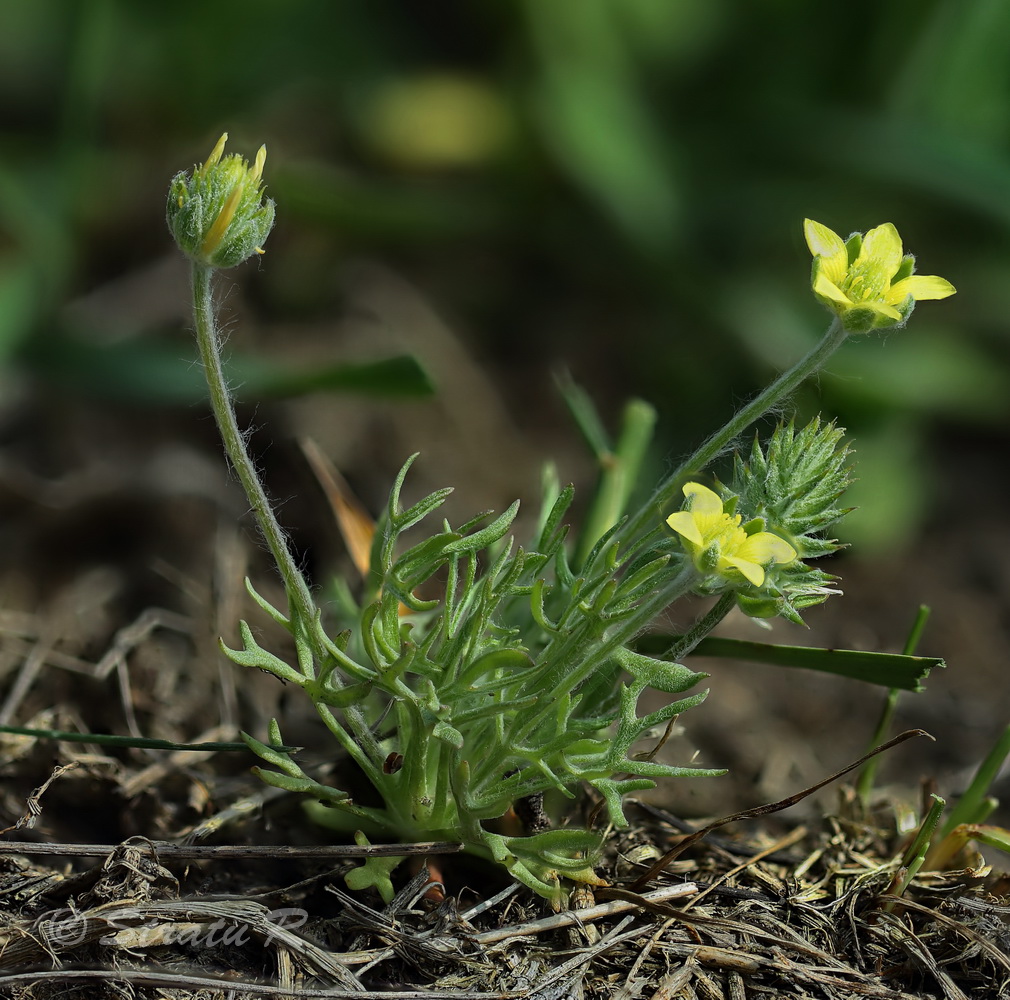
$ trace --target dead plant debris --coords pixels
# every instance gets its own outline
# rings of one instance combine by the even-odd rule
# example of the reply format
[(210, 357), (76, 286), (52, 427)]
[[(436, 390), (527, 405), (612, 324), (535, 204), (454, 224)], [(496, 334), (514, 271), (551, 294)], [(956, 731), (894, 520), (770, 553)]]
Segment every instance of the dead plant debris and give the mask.
[(840, 816), (813, 835), (799, 828), (776, 836), (758, 830), (696, 844), (642, 894), (627, 888), (682, 834), (649, 809), (638, 827), (613, 836), (603, 870), (611, 885), (558, 914), (515, 884), (480, 899), (445, 857), (447, 894), (432, 902), (428, 869), (424, 865), (388, 907), (345, 890), (341, 876), (349, 861), (304, 850), (265, 869), (261, 851), (209, 846), (195, 859), (138, 838), (114, 847), (98, 863), (84, 862), (71, 846), (59, 866), (49, 866), (60, 845), (0, 856), (0, 995), (15, 1000), (52, 1000), (69, 997), (198, 1000), (276, 997), (493, 998), (497, 1000), (559, 1000), (578, 997), (656, 1000), (742, 1000), (766, 997), (907, 1000), (1010, 997), (1010, 907), (997, 896), (1006, 882), (979, 868), (923, 875), (903, 898), (884, 896), (898, 860), (880, 855), (881, 831)]

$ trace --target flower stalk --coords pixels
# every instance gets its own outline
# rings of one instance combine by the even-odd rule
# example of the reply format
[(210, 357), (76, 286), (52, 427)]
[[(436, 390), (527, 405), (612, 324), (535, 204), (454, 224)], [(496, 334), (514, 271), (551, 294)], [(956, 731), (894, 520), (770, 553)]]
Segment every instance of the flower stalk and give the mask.
[(657, 513), (671, 506), (686, 477), (705, 469), (753, 424), (763, 416), (781, 405), (810, 376), (820, 370), (847, 339), (848, 332), (837, 318), (830, 325), (818, 343), (788, 370), (782, 373), (763, 390), (734, 414), (726, 424), (707, 439), (669, 475), (658, 485), (649, 499), (636, 514), (632, 515), (619, 533), (632, 544), (640, 541), (644, 530), (655, 530)]
[(316, 617), (315, 607), (308, 585), (298, 568), (284, 532), (277, 519), (239, 428), (231, 395), (223, 369), (213, 298), (212, 279), (215, 267), (193, 261), (192, 268), (193, 307), (197, 344), (207, 383), (211, 405), (226, 454), (244, 490), (268, 548), (282, 578), (289, 603), (289, 613), (307, 627)]

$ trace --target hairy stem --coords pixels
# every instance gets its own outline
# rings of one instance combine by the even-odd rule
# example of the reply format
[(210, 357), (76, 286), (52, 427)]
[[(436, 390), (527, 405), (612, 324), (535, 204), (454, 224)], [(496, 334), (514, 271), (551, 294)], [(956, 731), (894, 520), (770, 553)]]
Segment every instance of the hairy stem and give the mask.
[(660, 659), (672, 662), (676, 662), (691, 653), (703, 639), (707, 637), (732, 609), (736, 602), (736, 591), (728, 591), (719, 598), (706, 614), (697, 620), (691, 628), (672, 645)]
[(646, 504), (631, 517), (620, 533), (622, 538), (632, 540), (645, 528), (650, 526), (657, 513), (670, 506), (685, 475), (703, 470), (732, 442), (752, 424), (784, 400), (809, 376), (819, 370), (846, 339), (847, 332), (836, 318), (815, 347), (789, 369), (784, 372), (742, 408), (718, 431), (709, 438), (659, 484)]
[[(198, 347), (206, 378), (212, 408), (226, 453), (240, 481), (264, 538), (284, 583), (288, 604), (288, 612), (296, 639), (306, 643), (318, 663), (322, 663), (331, 655), (319, 638), (314, 627), (317, 610), (308, 585), (297, 566), (286, 536), (275, 515), (271, 503), (259, 478), (237, 422), (233, 401), (224, 375), (213, 300), (212, 279), (214, 268), (193, 262), (193, 308)], [(341, 743), (371, 777), (379, 775), (377, 767), (382, 758), (381, 751), (358, 707), (350, 706), (342, 712), (355, 739), (346, 735), (334, 718), (331, 728)]]
[(296, 564), (284, 532), (277, 520), (239, 429), (230, 392), (224, 375), (212, 293), (212, 267), (193, 262), (194, 316), (198, 346), (207, 382), (212, 408), (226, 453), (243, 487), (264, 538), (283, 580), (289, 605), (289, 616), (301, 622), (303, 628), (308, 629), (315, 617), (315, 607), (307, 584)]

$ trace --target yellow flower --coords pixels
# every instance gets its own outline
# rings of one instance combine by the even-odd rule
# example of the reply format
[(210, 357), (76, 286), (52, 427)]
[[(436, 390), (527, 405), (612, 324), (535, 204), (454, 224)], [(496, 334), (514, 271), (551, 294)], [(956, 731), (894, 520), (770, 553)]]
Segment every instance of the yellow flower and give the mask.
[(274, 218), (274, 202), (263, 197), (262, 173), (267, 149), (261, 145), (252, 166), (239, 154), (223, 154), (228, 135), (224, 133), (204, 163), (189, 173), (181, 172), (172, 179), (167, 206), (168, 225), (180, 247), (190, 258), (202, 264), (223, 268), (234, 267), (254, 254), (263, 254), (262, 245), (270, 231)]
[(682, 488), (686, 498), (685, 509), (667, 517), (667, 524), (680, 535), (697, 568), (704, 573), (714, 572), (731, 579), (738, 573), (757, 588), (764, 584), (766, 567), (774, 563), (785, 564), (793, 561), (797, 556), (795, 549), (785, 540), (770, 532), (760, 531), (749, 534), (741, 525), (741, 516), (724, 513), (722, 501), (716, 493), (699, 483), (689, 482)]
[(914, 275), (914, 256), (903, 254), (900, 236), (892, 224), (886, 223), (871, 230), (864, 235), (856, 233), (844, 241), (828, 227), (808, 219), (804, 223), (806, 242), (813, 256), (812, 288), (819, 301), (837, 314), (848, 331), (858, 333), (905, 323), (917, 300), (946, 298), (956, 292), (948, 280), (936, 276)]

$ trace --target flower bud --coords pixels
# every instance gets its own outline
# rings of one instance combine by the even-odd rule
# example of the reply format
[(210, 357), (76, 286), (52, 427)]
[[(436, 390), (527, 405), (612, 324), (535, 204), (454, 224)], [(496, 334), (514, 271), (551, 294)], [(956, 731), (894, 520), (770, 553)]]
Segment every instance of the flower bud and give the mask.
[(167, 204), (167, 224), (180, 248), (192, 261), (217, 268), (229, 268), (238, 265), (255, 253), (263, 253), (262, 246), (272, 227), (274, 219), (274, 201), (263, 197), (262, 171), (266, 156), (266, 146), (261, 146), (252, 166), (239, 154), (222, 155), (228, 136), (224, 133), (205, 162), (189, 172), (180, 172), (172, 179)]

